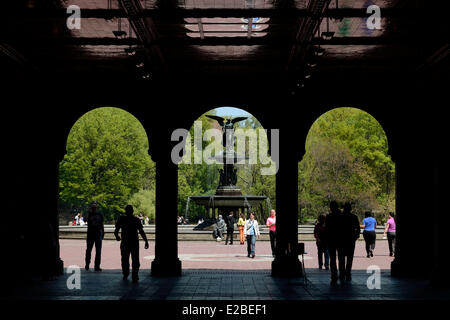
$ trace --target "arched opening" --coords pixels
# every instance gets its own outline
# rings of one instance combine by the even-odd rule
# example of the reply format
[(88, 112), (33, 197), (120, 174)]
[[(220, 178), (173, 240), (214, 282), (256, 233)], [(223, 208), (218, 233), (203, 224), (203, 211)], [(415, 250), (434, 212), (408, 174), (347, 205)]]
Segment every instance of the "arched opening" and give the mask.
[[(60, 228), (59, 232), (61, 251), (61, 256), (67, 265), (84, 265), (84, 253), (87, 228), (85, 218), (89, 205), (94, 201), (98, 203), (98, 210), (102, 215), (104, 220), (105, 234), (102, 249), (102, 255), (103, 259), (102, 268), (109, 269), (120, 269), (119, 243), (114, 239), (114, 225), (120, 215), (124, 213), (126, 205), (131, 204), (134, 208), (134, 215), (140, 218), (147, 232), (153, 228), (152, 224), (155, 218), (155, 165), (148, 153), (148, 139), (146, 131), (138, 119), (128, 112), (122, 109), (113, 107), (100, 107), (86, 113), (77, 120), (71, 129), (67, 138), (66, 153), (59, 166), (59, 214)], [(154, 238), (149, 234), (149, 239)]]
[[(190, 150), (186, 151), (178, 167), (178, 221), (179, 257), (183, 262), (183, 269), (270, 269), (270, 264), (273, 258), (270, 250), (269, 231), (265, 225), (271, 209), (276, 206), (275, 164), (268, 154), (268, 136), (261, 123), (251, 114), (242, 109), (229, 107), (222, 107), (209, 110), (196, 119), (190, 129), (186, 144), (190, 146)], [(222, 234), (214, 234), (220, 215), (226, 221), (232, 211), (236, 224), (241, 216), (245, 222), (250, 212), (254, 212), (261, 233), (257, 246), (259, 251), (254, 259), (247, 259), (247, 244), (240, 245), (240, 236), (237, 224), (234, 225), (233, 246), (225, 245), (227, 232), (225, 227)], [(232, 149), (236, 163), (229, 167), (225, 159), (228, 150), (226, 146), (226, 131), (222, 130), (232, 122), (234, 145)]]
[[(376, 245), (375, 256), (376, 264), (383, 269), (389, 269), (393, 258), (389, 256), (388, 245), (383, 236), (384, 226), (389, 217), (389, 212), (395, 212), (395, 166), (388, 151), (388, 140), (385, 132), (378, 121), (368, 113), (360, 109), (347, 107), (343, 107), (330, 110), (322, 115), (312, 124), (306, 139), (304, 156), (298, 167), (299, 178), (299, 221), (301, 228), (305, 231), (301, 238), (306, 241), (312, 259), (306, 260), (307, 267), (318, 268), (318, 257), (315, 253), (314, 236), (312, 231), (319, 215), (329, 213), (329, 205), (331, 201), (337, 201), (341, 206), (346, 202), (352, 203), (352, 212), (357, 215), (361, 224), (367, 212), (371, 212), (377, 223), (376, 238), (381, 241)], [(364, 247), (364, 241), (359, 241), (356, 246), (354, 268), (364, 269), (375, 262), (366, 258)]]

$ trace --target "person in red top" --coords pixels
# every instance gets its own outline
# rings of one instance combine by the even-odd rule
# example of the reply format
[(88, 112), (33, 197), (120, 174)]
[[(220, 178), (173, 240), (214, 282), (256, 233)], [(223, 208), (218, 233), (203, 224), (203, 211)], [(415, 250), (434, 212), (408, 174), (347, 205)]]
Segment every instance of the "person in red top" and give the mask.
[(275, 210), (272, 209), (271, 212), (271, 216), (267, 219), (266, 224), (269, 228), (269, 233), (271, 245), (271, 248), (273, 257), (275, 257), (276, 249), (276, 214)]
[(323, 263), (323, 258), (325, 258), (325, 269), (328, 270), (329, 268), (329, 256), (326, 242), (324, 233), (325, 227), (326, 214), (322, 214), (318, 216), (318, 221), (315, 226), (314, 231), (314, 236), (316, 240), (318, 255), (319, 269), (322, 269)]

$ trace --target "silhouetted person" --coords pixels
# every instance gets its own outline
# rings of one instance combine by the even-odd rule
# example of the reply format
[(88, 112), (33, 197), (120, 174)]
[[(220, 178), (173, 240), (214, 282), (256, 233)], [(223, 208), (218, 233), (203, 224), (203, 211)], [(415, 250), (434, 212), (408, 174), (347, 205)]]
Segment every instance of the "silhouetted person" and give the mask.
[(266, 225), (269, 229), (269, 234), (271, 246), (272, 256), (275, 257), (276, 249), (276, 211), (272, 209), (270, 213), (270, 217), (266, 220)]
[(255, 220), (255, 216), (254, 212), (250, 212), (250, 215), (248, 220), (246, 220), (244, 227), (244, 235), (246, 236), (247, 242), (247, 247), (248, 257), (255, 258), (255, 246), (257, 238), (259, 239), (260, 233), (258, 223), (256, 219)]
[(331, 278), (331, 284), (337, 284), (338, 275), (337, 266), (336, 262), (337, 252), (342, 246), (342, 239), (340, 235), (340, 231), (342, 223), (342, 215), (339, 209), (336, 201), (330, 201), (330, 212), (327, 216), (325, 222), (325, 238), (328, 245), (329, 256), (330, 260)]
[(343, 218), (343, 228), (342, 232), (343, 242), (343, 246), (341, 252), (338, 251), (339, 268), (340, 280), (343, 281), (345, 280), (350, 281), (352, 280), (351, 273), (354, 254), (356, 241), (360, 235), (360, 225), (359, 220), (357, 216), (351, 212), (352, 208), (350, 203), (344, 203), (344, 209), (342, 214)]
[(363, 230), (364, 228), (363, 234), (367, 256), (367, 258), (373, 257), (373, 250), (375, 249), (376, 237), (376, 227), (377, 223), (375, 219), (374, 217), (373, 219), (371, 212), (367, 211), (369, 212), (365, 212), (365, 220), (364, 218), (361, 226), (360, 226)]
[(314, 231), (314, 236), (316, 240), (316, 243), (318, 255), (318, 259), (319, 269), (321, 269), (324, 264), (323, 261), (325, 257), (325, 269), (328, 270), (329, 268), (329, 258), (328, 247), (326, 241), (325, 232), (325, 228), (326, 214), (322, 214), (318, 216), (318, 221), (315, 226)]
[[(131, 253), (132, 265), (132, 278), (133, 282), (137, 282), (139, 279), (138, 274), (140, 265), (139, 258), (139, 240), (138, 231), (145, 242), (145, 249), (148, 249), (149, 245), (140, 219), (133, 216), (133, 208), (131, 205), (127, 205), (125, 209), (125, 216), (120, 216), (116, 224), (114, 233), (117, 241), (121, 241), (120, 250), (121, 248), (121, 262), (124, 281), (128, 278), (130, 269), (129, 259)], [(122, 240), (119, 236), (119, 230), (121, 230)]]
[(389, 248), (389, 255), (391, 256), (395, 255), (395, 247), (396, 231), (396, 227), (395, 216), (393, 212), (389, 212), (389, 219), (387, 220), (384, 232), (385, 237), (387, 233), (387, 236)]
[(88, 210), (88, 215), (86, 221), (88, 225), (87, 230), (87, 244), (85, 260), (85, 269), (89, 271), (89, 267), (91, 259), (91, 251), (95, 243), (95, 256), (94, 267), (95, 271), (103, 271), (100, 267), (101, 257), (102, 241), (104, 237), (104, 221), (103, 217), (97, 210), (97, 203), (93, 202)]
[(216, 232), (217, 236), (216, 240), (220, 242), (223, 237), (223, 235), (225, 228), (225, 222), (222, 217), (222, 215), (219, 215), (216, 224)]
[(234, 225), (236, 222), (234, 217), (233, 212), (230, 212), (226, 220), (227, 231), (226, 242), (225, 240), (225, 244), (226, 246), (229, 240), (230, 245), (234, 244), (233, 243)]

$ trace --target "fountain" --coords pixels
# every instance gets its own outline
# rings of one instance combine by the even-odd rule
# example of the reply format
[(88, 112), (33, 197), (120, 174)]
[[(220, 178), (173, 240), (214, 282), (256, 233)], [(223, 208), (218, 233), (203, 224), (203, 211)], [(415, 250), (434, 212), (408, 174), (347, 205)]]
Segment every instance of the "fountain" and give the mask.
[(237, 168), (234, 167), (236, 163), (243, 159), (249, 159), (244, 155), (238, 155), (234, 150), (234, 125), (238, 122), (247, 119), (247, 117), (239, 117), (232, 119), (226, 119), (221, 117), (210, 115), (206, 116), (217, 121), (222, 126), (223, 136), (222, 143), (224, 150), (211, 158), (223, 163), (223, 169), (219, 169), (220, 175), (219, 184), (214, 195), (190, 196), (188, 202), (192, 201), (197, 204), (204, 206), (209, 214), (211, 208), (213, 213), (213, 218), (216, 218), (215, 214), (216, 210), (223, 216), (228, 215), (229, 211), (237, 212), (241, 209), (241, 212), (250, 211), (252, 207), (255, 207), (268, 198), (266, 196), (248, 195), (243, 195), (240, 189), (237, 185)]

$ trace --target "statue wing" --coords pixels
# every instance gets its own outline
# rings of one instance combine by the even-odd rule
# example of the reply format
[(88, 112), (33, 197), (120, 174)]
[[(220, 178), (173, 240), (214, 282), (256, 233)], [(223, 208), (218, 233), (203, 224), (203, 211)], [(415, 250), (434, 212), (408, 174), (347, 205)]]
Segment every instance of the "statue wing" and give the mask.
[(224, 125), (224, 121), (225, 119), (221, 117), (213, 115), (206, 115), (206, 117), (216, 120), (220, 125), (221, 126), (223, 127)]
[(237, 117), (231, 120), (232, 125), (233, 124), (236, 123), (240, 121), (246, 120), (248, 117)]

